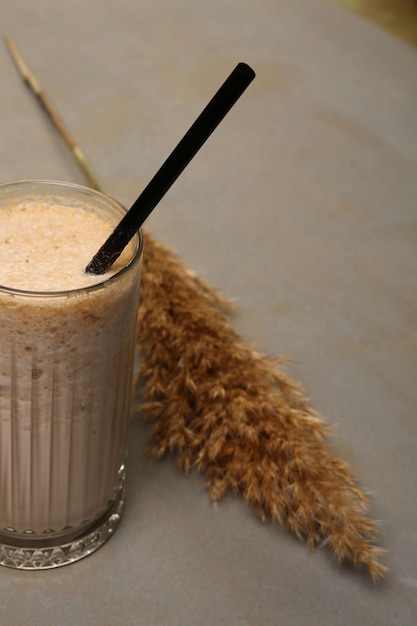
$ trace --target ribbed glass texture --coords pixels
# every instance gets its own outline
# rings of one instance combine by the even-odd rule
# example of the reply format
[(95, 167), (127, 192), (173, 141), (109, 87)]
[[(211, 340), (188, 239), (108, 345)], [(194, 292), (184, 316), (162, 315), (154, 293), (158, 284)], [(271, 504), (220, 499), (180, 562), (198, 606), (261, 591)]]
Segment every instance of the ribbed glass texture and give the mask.
[[(78, 542), (100, 523), (107, 524), (122, 498), (129, 412), (141, 259), (141, 236), (138, 236), (137, 247), (130, 265), (110, 279), (97, 286), (67, 292), (38, 294), (31, 292), (19, 292), (0, 287), (0, 545), (0, 563), (18, 567), (11, 559), (7, 564), (7, 547), (31, 549), (39, 558), (39, 549), (67, 545), (75, 538)], [(54, 184), (54, 202), (72, 200), (93, 203), (96, 211), (117, 216), (116, 223), (122, 217), (124, 209), (105, 196), (77, 186)], [(15, 193), (39, 193), (39, 186), (43, 184), (45, 197), (51, 192), (47, 183), (26, 183)], [(56, 565), (64, 564), (58, 557)], [(39, 568), (52, 566), (39, 564)]]

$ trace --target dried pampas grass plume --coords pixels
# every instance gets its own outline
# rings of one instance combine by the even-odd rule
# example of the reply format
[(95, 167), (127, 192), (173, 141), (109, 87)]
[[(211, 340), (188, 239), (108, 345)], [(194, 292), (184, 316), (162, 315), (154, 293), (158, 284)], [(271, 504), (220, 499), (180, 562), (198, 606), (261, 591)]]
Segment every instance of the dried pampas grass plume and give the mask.
[(262, 521), (269, 519), (286, 525), (291, 532), (310, 546), (327, 545), (339, 563), (348, 562), (359, 568), (366, 568), (374, 580), (382, 578), (386, 570), (382, 560), (383, 550), (376, 545), (377, 525), (367, 517), (367, 498), (357, 486), (347, 465), (331, 455), (326, 447), (326, 430), (294, 381), (277, 369), (277, 362), (255, 353), (243, 343), (223, 314), (224, 301), (199, 278), (190, 274), (170, 250), (158, 243), (146, 232), (144, 263), (141, 287), (142, 301), (138, 321), (137, 347), (142, 356), (137, 384), (143, 386), (144, 400), (139, 408), (153, 423), (151, 438), (151, 453), (158, 459), (168, 452), (177, 452), (180, 466), (188, 473), (193, 467), (206, 475), (210, 499), (219, 501), (228, 489), (243, 496)]
[[(367, 515), (367, 498), (357, 486), (347, 465), (332, 456), (326, 448), (326, 430), (294, 381), (276, 369), (278, 362), (256, 354), (242, 342), (224, 315), (225, 301), (199, 277), (191, 275), (169, 249), (160, 245), (147, 232), (141, 285), (142, 301), (138, 319), (137, 349), (142, 356), (137, 385), (143, 386), (144, 398), (141, 408), (145, 417), (153, 421), (151, 452), (158, 459), (168, 452), (177, 452), (181, 466), (187, 473), (193, 468), (205, 473), (211, 500), (219, 501), (228, 489), (243, 496), (262, 521), (269, 519), (286, 525), (293, 534), (306, 541), (309, 546), (327, 545), (338, 561), (351, 563), (358, 568), (366, 568), (374, 580), (383, 579), (386, 569), (382, 559), (384, 552), (377, 544), (378, 527)], [(20, 74), (66, 143), (90, 186), (103, 191), (83, 152), (63, 123), (37, 79), (26, 64), (12, 39), (6, 36), (6, 44)]]

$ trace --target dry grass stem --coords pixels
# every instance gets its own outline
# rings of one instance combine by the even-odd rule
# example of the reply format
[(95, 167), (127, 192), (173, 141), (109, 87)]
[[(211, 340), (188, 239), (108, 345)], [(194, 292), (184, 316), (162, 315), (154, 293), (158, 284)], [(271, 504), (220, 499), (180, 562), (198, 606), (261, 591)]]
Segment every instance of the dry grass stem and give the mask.
[[(326, 545), (339, 562), (348, 562), (359, 568), (366, 568), (374, 580), (382, 578), (387, 570), (382, 560), (384, 552), (376, 543), (379, 528), (367, 515), (368, 504), (365, 496), (356, 484), (348, 466), (331, 455), (326, 446), (327, 431), (293, 380), (277, 369), (277, 362), (257, 354), (242, 342), (223, 313), (227, 303), (199, 277), (191, 274), (168, 249), (157, 243), (147, 232), (141, 285), (142, 303), (138, 320), (137, 348), (143, 356), (137, 384), (144, 387), (144, 401), (141, 407), (145, 417), (153, 420), (151, 451), (158, 459), (168, 452), (177, 452), (181, 466), (187, 473), (193, 468), (205, 473), (211, 500), (220, 500), (228, 489), (243, 496), (262, 521), (270, 519), (285, 525), (296, 536), (306, 541), (309, 546)], [(101, 186), (88, 162), (51, 103), (36, 77), (29, 69), (12, 39), (6, 36), (5, 42), (20, 74), (66, 143), (91, 187), (100, 190)]]
[(15, 42), (11, 37), (6, 35), (4, 41), (21, 77), (36, 98), (39, 104), (61, 136), (66, 144), (84, 175), (88, 185), (97, 190), (102, 190), (101, 185), (90, 165), (81, 147), (77, 144), (44, 90), (36, 76), (30, 69), (19, 50)]
[(287, 526), (292, 533), (310, 546), (326, 545), (339, 562), (348, 562), (359, 568), (366, 568), (374, 581), (384, 576), (383, 551), (376, 543), (378, 527), (367, 515), (367, 499), (355, 482), (349, 467), (330, 453), (326, 446), (327, 431), (294, 381), (277, 369), (277, 363), (264, 356), (256, 354), (242, 342), (224, 315), (224, 301), (199, 278), (189, 273), (172, 253), (146, 233), (141, 305), (138, 322), (138, 347), (142, 355), (138, 383), (144, 387), (144, 401), (140, 408), (146, 417), (152, 419), (151, 452), (158, 459), (168, 452), (178, 453), (180, 466), (188, 473), (193, 467), (206, 475), (210, 498), (219, 501), (228, 489), (243, 496), (262, 521), (270, 519)]

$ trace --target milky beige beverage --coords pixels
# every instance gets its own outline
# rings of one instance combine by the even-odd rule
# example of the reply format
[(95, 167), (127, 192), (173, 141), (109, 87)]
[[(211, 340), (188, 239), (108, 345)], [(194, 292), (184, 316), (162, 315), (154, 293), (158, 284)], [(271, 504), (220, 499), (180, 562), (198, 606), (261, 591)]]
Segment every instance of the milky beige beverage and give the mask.
[(85, 273), (85, 267), (123, 216), (124, 209), (108, 197), (80, 186), (41, 181), (0, 184), (0, 563), (14, 567), (33, 569), (58, 566), (78, 559), (92, 552), (105, 542), (117, 525), (122, 507), (126, 442), (129, 412), (141, 259), (141, 235), (137, 236), (106, 275), (92, 276)]

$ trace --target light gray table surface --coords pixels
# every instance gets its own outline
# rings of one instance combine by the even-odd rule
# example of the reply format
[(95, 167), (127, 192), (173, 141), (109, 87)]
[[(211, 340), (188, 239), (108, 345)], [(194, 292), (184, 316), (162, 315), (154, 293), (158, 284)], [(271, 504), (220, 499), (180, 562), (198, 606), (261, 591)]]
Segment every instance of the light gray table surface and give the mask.
[[(349, 462), (361, 486), (372, 494), (372, 516), (381, 521), (391, 572), (385, 584), (375, 586), (367, 577), (335, 565), (325, 549), (311, 553), (278, 525), (262, 525), (240, 499), (229, 496), (216, 506), (210, 504), (200, 475), (179, 473), (174, 456), (157, 463), (144, 459), (146, 429), (138, 418), (132, 421), (127, 505), (121, 526), (109, 543), (88, 559), (56, 571), (26, 572), (0, 568), (0, 623), (10, 625), (215, 625), (409, 625), (417, 623), (416, 459), (417, 455), (416, 317), (417, 53), (413, 48), (328, 0), (190, 0), (139, 2), (132, 0), (1, 0), (1, 32), (13, 36), (111, 193), (127, 205), (133, 201), (238, 61), (250, 63), (258, 73), (255, 82), (164, 199), (147, 224), (150, 231), (179, 254), (184, 263), (241, 305), (235, 324), (243, 338), (271, 357), (286, 353), (296, 361), (288, 370), (301, 384), (326, 423), (338, 425), (332, 446), (336, 455)], [(43, 178), (84, 182), (77, 167), (20, 80), (6, 50), (0, 46), (0, 180)]]

